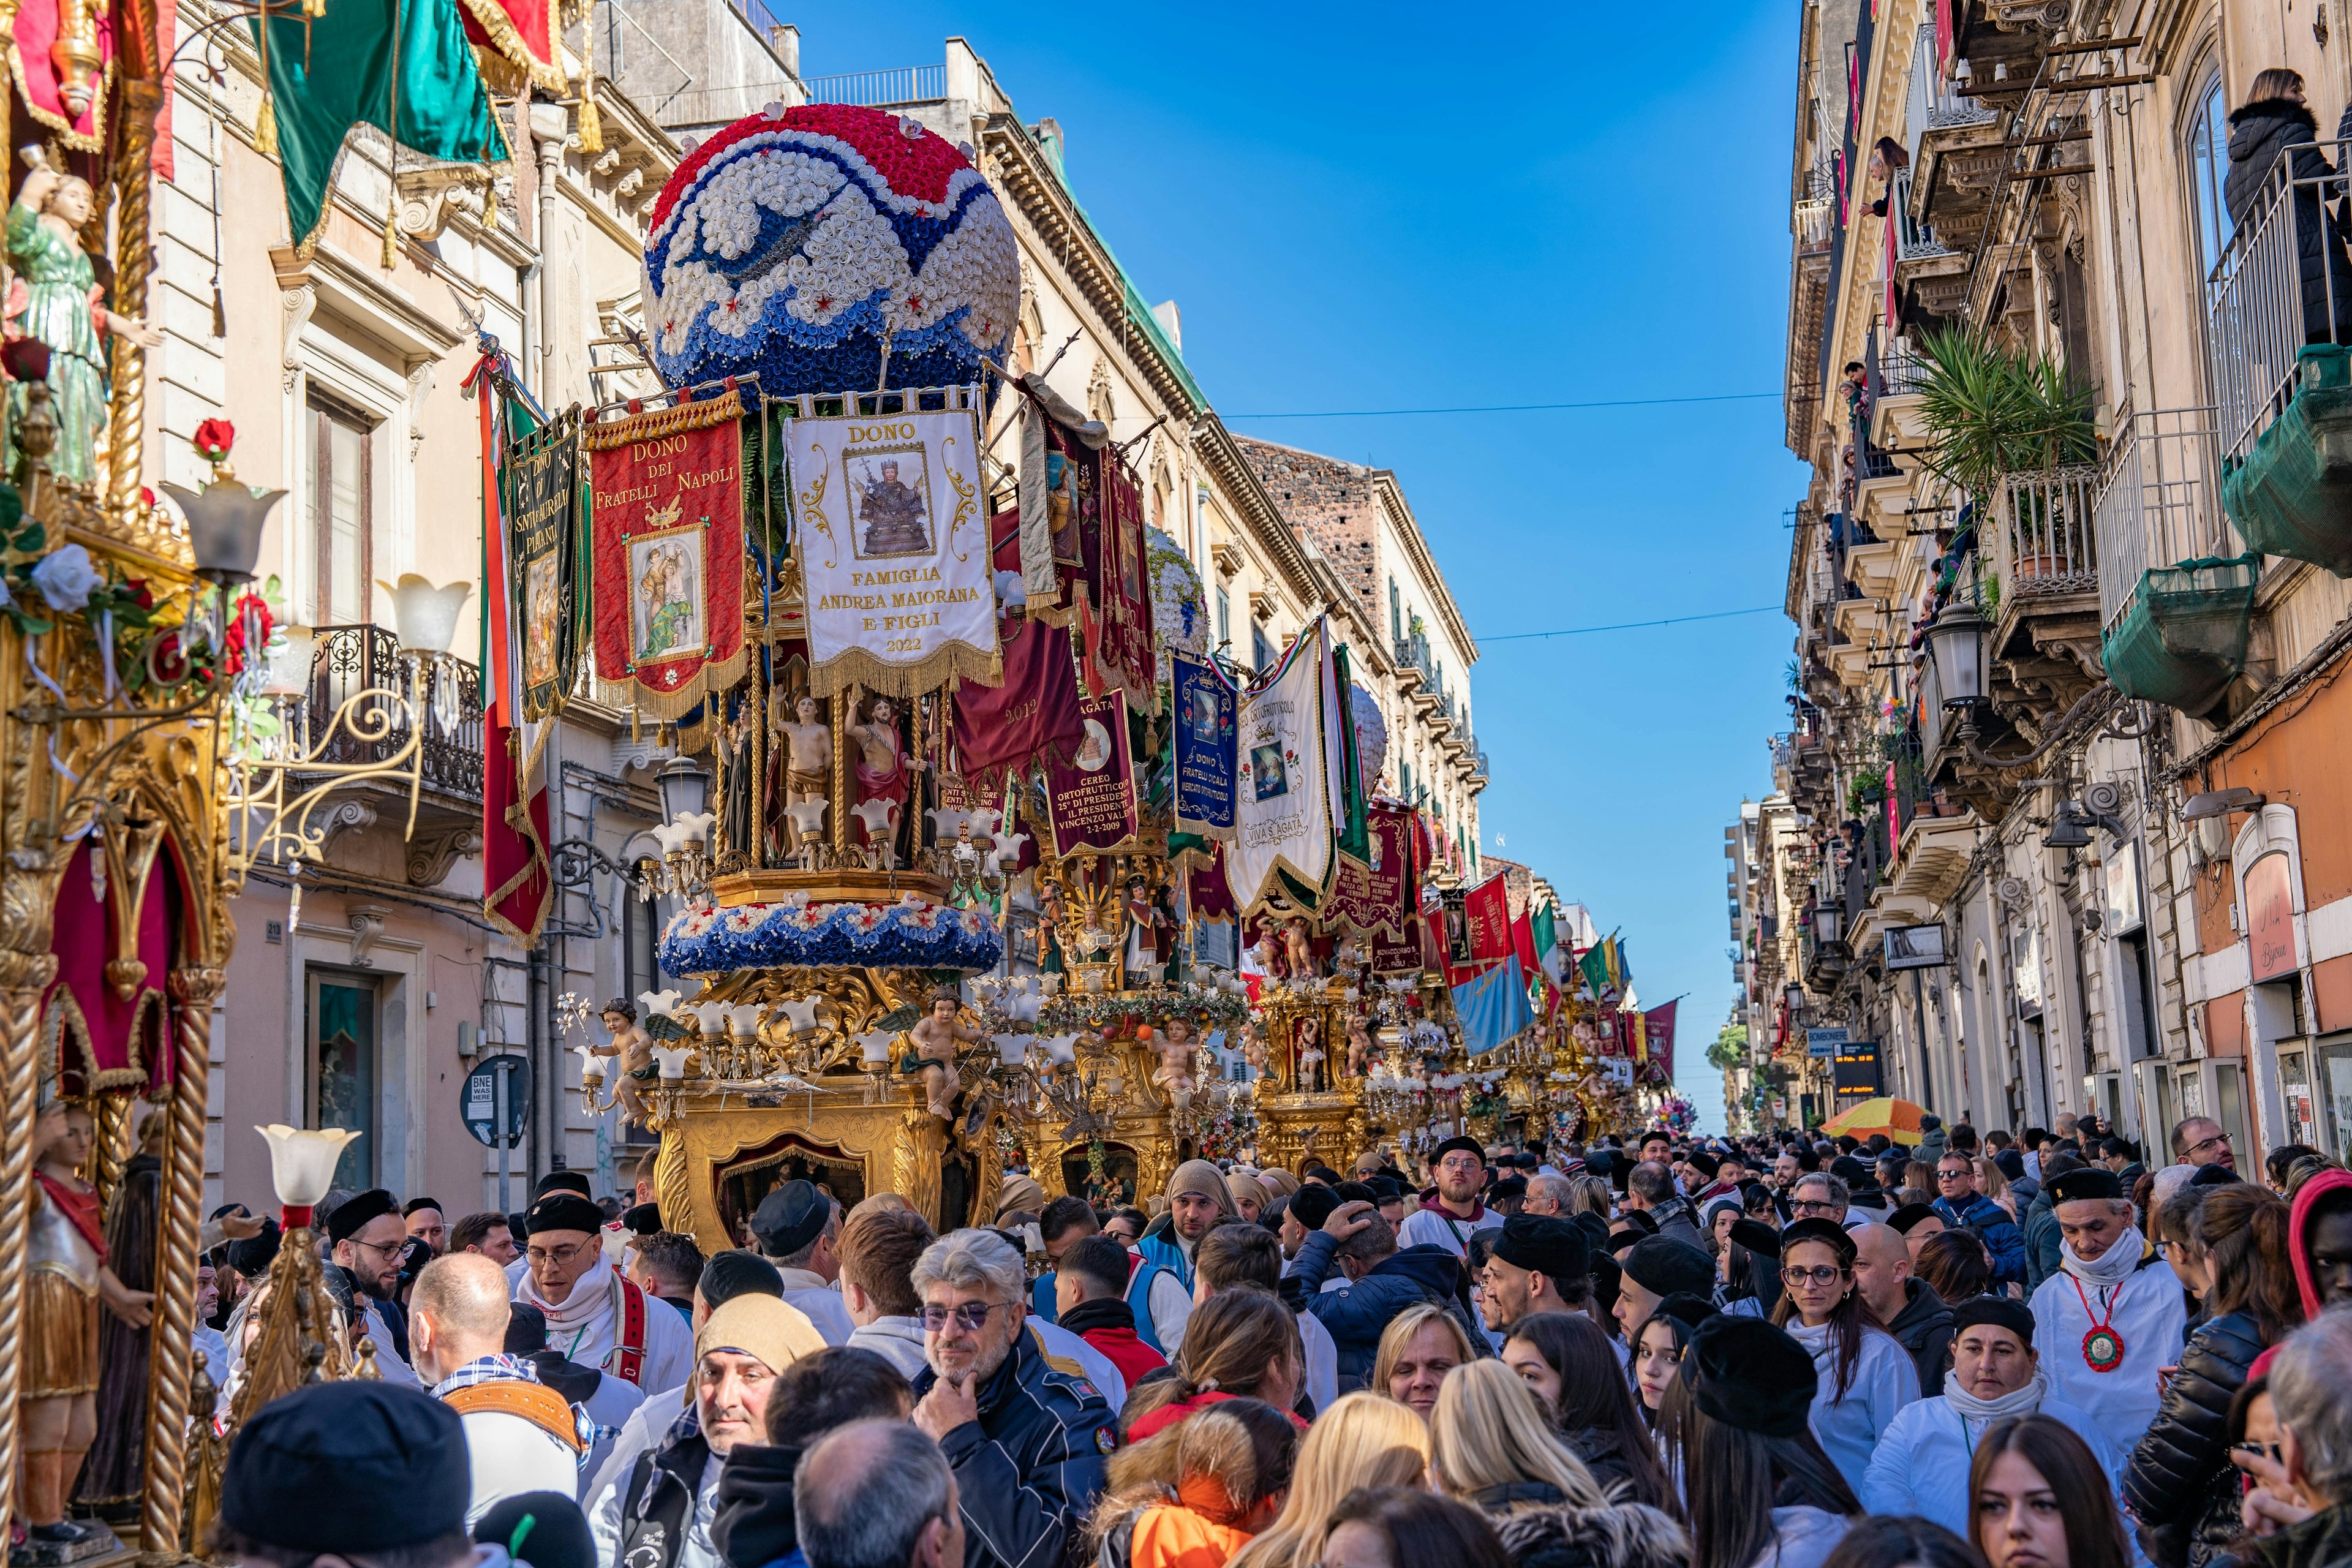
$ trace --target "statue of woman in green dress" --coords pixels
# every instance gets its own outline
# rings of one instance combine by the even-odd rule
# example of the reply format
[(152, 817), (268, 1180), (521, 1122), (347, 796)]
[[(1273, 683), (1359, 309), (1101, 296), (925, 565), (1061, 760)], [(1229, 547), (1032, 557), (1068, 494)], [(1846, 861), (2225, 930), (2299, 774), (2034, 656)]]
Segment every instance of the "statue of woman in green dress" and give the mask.
[[(30, 169), (6, 217), (6, 248), (23, 292), (12, 289), (7, 310), (8, 336), (30, 336), (52, 351), (47, 378), (58, 438), (48, 462), (53, 474), (69, 482), (95, 483), (97, 438), (109, 419), (110, 368), (101, 332), (119, 333), (152, 349), (162, 338), (143, 322), (106, 310), (90, 259), (82, 247), (80, 229), (93, 213), (93, 193), (88, 183), (49, 164), (38, 146), (24, 149)], [(26, 388), (20, 383), (8, 386), (9, 426), (13, 432), (24, 416)], [(12, 441), (7, 461), (13, 473), (15, 456)]]

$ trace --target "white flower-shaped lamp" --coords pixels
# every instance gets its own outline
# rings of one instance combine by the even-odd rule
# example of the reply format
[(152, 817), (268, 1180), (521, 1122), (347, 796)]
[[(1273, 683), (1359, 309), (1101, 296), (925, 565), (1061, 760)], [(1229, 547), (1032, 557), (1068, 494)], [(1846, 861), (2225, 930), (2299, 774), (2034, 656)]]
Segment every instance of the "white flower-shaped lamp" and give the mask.
[(268, 1140), (271, 1160), (273, 1187), (287, 1215), (281, 1221), (288, 1228), (309, 1225), (310, 1210), (332, 1188), (334, 1173), (345, 1146), (363, 1135), (359, 1131), (342, 1129), (305, 1130), (275, 1123), (255, 1128)]

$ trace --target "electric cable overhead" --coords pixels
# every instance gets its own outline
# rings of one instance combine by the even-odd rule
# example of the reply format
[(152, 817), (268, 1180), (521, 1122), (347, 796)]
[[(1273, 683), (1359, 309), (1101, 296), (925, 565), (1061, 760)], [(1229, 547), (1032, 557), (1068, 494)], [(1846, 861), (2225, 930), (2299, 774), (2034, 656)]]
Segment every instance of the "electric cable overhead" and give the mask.
[(1773, 392), (1501, 405), (1469, 405), (1446, 407), (1239, 413), (1223, 416), (1228, 419), (1285, 419), (1490, 414), (1514, 412), (1582, 410), (1715, 403), (1782, 398), (1785, 393)]
[(1776, 605), (1638, 622), (1559, 629), (1549, 631), (1480, 637), (1475, 639), (1481, 646), (1506, 641), (1529, 640), (1662, 626), (1692, 622), (1708, 621), (1783, 611), (1784, 605)]

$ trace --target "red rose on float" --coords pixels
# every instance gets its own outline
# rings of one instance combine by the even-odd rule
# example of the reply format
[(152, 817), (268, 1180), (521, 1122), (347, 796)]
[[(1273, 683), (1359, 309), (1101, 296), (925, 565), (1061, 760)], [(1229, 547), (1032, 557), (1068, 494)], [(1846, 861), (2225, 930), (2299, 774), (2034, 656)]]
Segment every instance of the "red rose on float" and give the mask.
[(233, 677), (242, 672), (247, 661), (249, 632), (251, 647), (266, 648), (273, 635), (274, 624), (268, 602), (259, 595), (248, 594), (240, 597), (236, 603), (226, 637), (226, 673)]
[(217, 418), (208, 418), (200, 423), (194, 433), (192, 442), (198, 454), (209, 463), (217, 464), (226, 459), (233, 446), (236, 435), (232, 422)]

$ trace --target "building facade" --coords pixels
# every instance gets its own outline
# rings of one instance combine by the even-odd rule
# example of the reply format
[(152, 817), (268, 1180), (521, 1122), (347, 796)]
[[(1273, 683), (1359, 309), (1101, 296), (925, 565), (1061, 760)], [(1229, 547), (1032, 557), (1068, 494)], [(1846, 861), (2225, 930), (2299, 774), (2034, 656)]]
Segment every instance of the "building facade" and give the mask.
[[(1795, 833), (1768, 873), (1801, 889), (1794, 942), (1779, 928), (1777, 1026), (1750, 1036), (1755, 1057), (1790, 1067), (1812, 1020), (1878, 1043), (1885, 1088), (1985, 1126), (2047, 1125), (2060, 1112), (2096, 1110), (2155, 1147), (2187, 1116), (2212, 1116), (2243, 1150), (2302, 1141), (2342, 1155), (2352, 1139), (2352, 847), (2343, 826), (2340, 714), (2352, 508), (2343, 496), (2282, 489), (2276, 478), (2322, 437), (2352, 319), (2341, 237), (2326, 237), (2307, 161), (2232, 166), (2229, 121), (2266, 68), (2300, 72), (2326, 160), (2352, 74), (2352, 39), (2318, 14), (2173, 0), (2074, 0), (2070, 4), (1815, 0), (1798, 35), (1786, 413), (1789, 446), (1813, 471), (1798, 510), (1785, 593), (1796, 636), (1790, 730), (1773, 746)], [(2018, 387), (2042, 413), (2038, 441), (1972, 416), (1955, 391), (1970, 367)], [(1757, 910), (1742, 937), (1769, 950)]]

